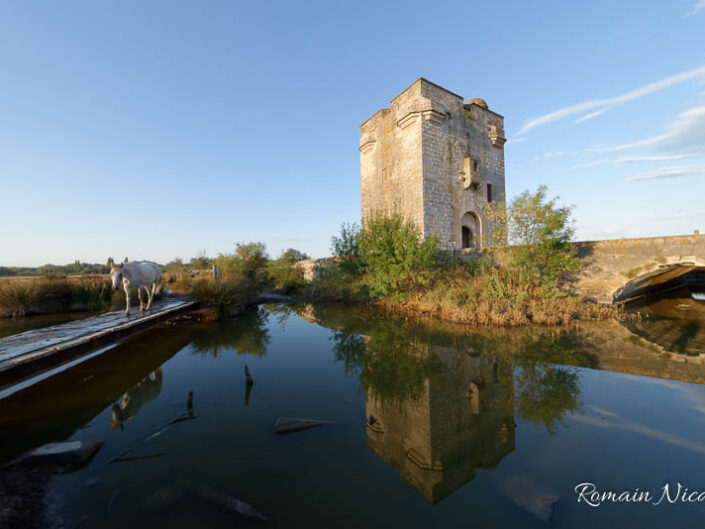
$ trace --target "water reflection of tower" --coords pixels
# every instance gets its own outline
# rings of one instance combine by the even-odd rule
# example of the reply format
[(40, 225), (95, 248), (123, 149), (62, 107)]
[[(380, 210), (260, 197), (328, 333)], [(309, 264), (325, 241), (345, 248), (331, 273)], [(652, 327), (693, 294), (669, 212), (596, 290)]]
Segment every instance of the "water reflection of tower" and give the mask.
[(476, 469), (490, 469), (495, 467), (502, 458), (514, 450), (513, 391), (512, 371), (508, 363), (494, 355), (471, 356), (463, 351), (433, 346), (433, 352), (437, 354), (443, 365), (443, 376), (436, 382), (426, 380), (420, 396), (401, 400), (379, 398), (371, 387), (367, 392), (367, 416), (373, 415), (376, 421), (367, 421), (367, 445), (385, 462), (400, 469), (400, 475), (430, 503), (436, 503), (474, 477)]

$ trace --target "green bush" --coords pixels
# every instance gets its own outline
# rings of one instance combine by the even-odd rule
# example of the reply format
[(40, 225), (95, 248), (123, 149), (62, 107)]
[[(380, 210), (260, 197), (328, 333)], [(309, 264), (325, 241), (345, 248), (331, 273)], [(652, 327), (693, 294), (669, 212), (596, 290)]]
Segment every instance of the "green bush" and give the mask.
[(283, 256), (281, 258), (267, 262), (267, 270), (268, 276), (274, 288), (282, 291), (285, 293), (290, 294), (305, 288), (306, 284), (303, 280), (302, 271), (293, 267), (293, 261)]
[(379, 213), (371, 216), (358, 234), (360, 260), (364, 267), (365, 282), (373, 296), (382, 297), (390, 296), (392, 301), (403, 299), (406, 292), (427, 284), (433, 271), (439, 264), (438, 238), (434, 235), (423, 239), (419, 229), (412, 221), (405, 221), (399, 213), (387, 214)]
[(355, 223), (344, 223), (341, 225), (340, 236), (332, 236), (331, 245), (331, 249), (334, 257), (338, 258), (338, 261), (345, 271), (352, 274), (358, 274), (360, 266), (360, 247), (359, 243), (360, 231), (360, 227)]
[(364, 278), (357, 272), (352, 272), (349, 266), (343, 261), (330, 263), (320, 269), (316, 280), (313, 285), (313, 293), (321, 297), (340, 300), (346, 300), (363, 299), (369, 297), (369, 291)]
[(227, 316), (231, 306), (236, 305), (244, 305), (251, 294), (250, 286), (247, 282), (241, 281), (224, 280), (214, 283), (210, 280), (202, 279), (188, 282), (187, 287), (189, 291), (189, 296), (194, 299), (209, 305), (217, 311), (219, 317), (223, 317)]
[(305, 253), (293, 248), (289, 248), (283, 252), (279, 259), (288, 261), (292, 264), (302, 260), (307, 260), (311, 258)]
[(220, 254), (215, 260), (215, 264), (223, 270), (224, 275), (237, 278), (238, 277), (244, 278), (256, 284), (267, 284), (267, 272), (266, 267), (268, 259), (265, 245), (260, 242), (252, 242), (250, 243), (238, 243), (234, 254)]
[(204, 250), (190, 260), (190, 268), (197, 270), (205, 270), (211, 268), (213, 263), (213, 259), (207, 257), (205, 250)]

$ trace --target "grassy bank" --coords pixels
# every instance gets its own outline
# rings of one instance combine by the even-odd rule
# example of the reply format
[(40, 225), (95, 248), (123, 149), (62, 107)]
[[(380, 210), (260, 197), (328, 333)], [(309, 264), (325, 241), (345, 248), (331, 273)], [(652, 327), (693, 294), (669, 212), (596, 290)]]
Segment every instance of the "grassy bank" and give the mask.
[(556, 325), (564, 324), (577, 320), (603, 320), (623, 317), (623, 312), (617, 306), (608, 306), (585, 300), (581, 297), (560, 291), (548, 292), (542, 288), (522, 283), (516, 275), (505, 269), (492, 267), (479, 271), (470, 266), (461, 264), (436, 271), (427, 287), (411, 293), (403, 300), (382, 299), (376, 302), (394, 309), (435, 316), (442, 319), (458, 323), (507, 326), (523, 325), (532, 323)]
[(84, 278), (77, 280), (69, 280), (65, 278), (51, 278), (47, 277), (16, 280), (8, 280), (0, 281), (0, 316), (18, 316), (78, 311), (96, 311), (105, 309), (111, 306), (114, 296), (107, 281), (99, 278)]
[(339, 263), (329, 265), (312, 285), (289, 293), (306, 299), (335, 300), (372, 304), (395, 311), (422, 316), (429, 316), (456, 323), (503, 326), (517, 326), (531, 324), (563, 325), (578, 320), (588, 321), (596, 320), (620, 319), (626, 316), (620, 307), (599, 304), (557, 289), (550, 290), (523, 282), (519, 276), (500, 266), (485, 264), (453, 262), (440, 264), (429, 272), (423, 286), (381, 294), (373, 294), (369, 279), (364, 272), (350, 273)]
[[(96, 312), (124, 308), (125, 304), (124, 290), (113, 291), (106, 276), (84, 276), (79, 278), (49, 277), (29, 277), (18, 279), (0, 280), (0, 317), (16, 317), (67, 312)], [(137, 296), (133, 296), (133, 304), (138, 304)], [(159, 299), (165, 295), (160, 293), (154, 299)]]
[(489, 204), (484, 214), (488, 231), (481, 242), (492, 250), (461, 259), (439, 251), (440, 241), (434, 236), (422, 237), (418, 227), (398, 213), (379, 213), (366, 219), (365, 226), (343, 225), (340, 235), (332, 238), (332, 248), (337, 261), (320, 272), (312, 290), (343, 299), (366, 301), (402, 311), (434, 316), (457, 323), (502, 325), (547, 324), (563, 324), (576, 320), (600, 320), (625, 317), (619, 307), (598, 304), (568, 292), (567, 287), (582, 265), (570, 243), (574, 235), (570, 208), (556, 206), (556, 199), (547, 199), (545, 187), (534, 193), (524, 192), (505, 208), (504, 204)]

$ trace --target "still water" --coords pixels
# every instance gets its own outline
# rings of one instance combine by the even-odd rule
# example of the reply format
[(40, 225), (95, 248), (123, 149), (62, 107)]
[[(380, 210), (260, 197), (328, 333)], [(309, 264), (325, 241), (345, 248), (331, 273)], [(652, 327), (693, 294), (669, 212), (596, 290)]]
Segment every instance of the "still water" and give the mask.
[[(658, 498), (665, 483), (705, 491), (705, 366), (696, 355), (697, 339), (683, 355), (644, 337), (647, 322), (631, 330), (611, 322), (568, 328), (481, 329), (394, 316), (367, 308), (328, 304), (258, 307), (231, 321), (213, 324), (182, 323), (148, 330), (58, 374), (0, 400), (0, 463), (43, 443), (72, 439), (100, 438), (106, 442), (88, 466), (51, 481), (52, 509), (67, 527), (244, 527), (261, 525), (192, 492), (200, 486), (245, 501), (269, 518), (270, 527), (597, 527), (689, 527), (705, 519), (705, 503), (607, 503), (594, 508), (578, 502), (574, 488), (582, 482), (593, 482), (600, 491), (649, 490)], [(322, 419), (333, 423), (279, 437), (273, 430), (279, 416)], [(248, 365), (255, 383), (247, 390), (243, 369)], [(193, 391), (193, 408), (187, 412), (188, 393)]]

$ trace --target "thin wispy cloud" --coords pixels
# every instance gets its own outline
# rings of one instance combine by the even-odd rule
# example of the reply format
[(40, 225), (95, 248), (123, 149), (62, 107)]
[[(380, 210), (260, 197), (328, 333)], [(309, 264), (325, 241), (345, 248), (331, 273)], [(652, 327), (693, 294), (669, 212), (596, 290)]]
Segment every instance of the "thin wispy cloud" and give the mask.
[(630, 91), (615, 97), (588, 101), (568, 106), (546, 114), (528, 120), (516, 135), (520, 136), (540, 126), (579, 114), (587, 113), (576, 121), (581, 122), (598, 116), (615, 107), (688, 81), (705, 77), (705, 65), (703, 65), (665, 78)]
[(630, 156), (618, 158), (614, 160), (614, 163), (642, 163), (646, 162), (669, 161), (679, 160), (694, 157), (699, 155), (697, 154), (682, 154), (678, 155), (655, 155), (651, 156), (647, 155), (641, 156)]
[(693, 167), (681, 166), (674, 166), (670, 167), (662, 167), (658, 169), (638, 174), (628, 178), (629, 181), (675, 178), (686, 176), (705, 175), (705, 166), (697, 166)]
[(627, 237), (638, 237), (650, 234), (664, 233), (663, 228), (667, 225), (677, 232), (685, 233), (691, 230), (693, 226), (702, 225), (705, 221), (705, 208), (699, 207), (679, 207), (675, 209), (656, 212), (649, 210), (648, 215), (631, 217), (626, 222), (606, 223), (604, 218), (594, 224), (579, 224), (577, 227), (581, 240), (613, 239)]
[(561, 157), (570, 156), (574, 156), (581, 153), (582, 151), (575, 150), (577, 151), (559, 151), (547, 152), (540, 155), (535, 156), (533, 161), (536, 162), (543, 160)]
[(705, 0), (698, 0), (696, 3), (689, 12), (685, 15), (686, 17), (695, 15), (702, 10), (705, 9)]
[(583, 164), (576, 165), (569, 168), (571, 170), (576, 170), (594, 167), (608, 163), (613, 162), (613, 160), (611, 159), (600, 159), (602, 160), (598, 160), (591, 162)]
[(705, 454), (705, 445), (696, 441), (677, 436), (665, 431), (659, 430), (637, 422), (622, 417), (618, 414), (601, 408), (593, 408), (594, 414), (587, 414), (583, 415), (574, 413), (567, 416), (572, 420), (581, 423), (603, 428), (612, 428), (642, 435), (654, 440), (663, 442), (701, 454)]
[(575, 120), (575, 123), (581, 123), (588, 120), (592, 119), (601, 115), (611, 108), (612, 107), (607, 107), (597, 111), (587, 114)]
[(608, 163), (617, 164), (648, 163), (667, 161), (675, 161), (700, 156), (700, 154), (680, 154), (676, 155), (654, 155), (628, 156), (617, 158), (613, 158), (601, 159), (586, 163), (573, 166), (568, 169), (575, 170), (584, 169), (606, 164)]
[(613, 152), (650, 146), (665, 153), (674, 154), (705, 154), (705, 104), (692, 108), (680, 114), (669, 127), (668, 132), (648, 138), (632, 142), (593, 149), (597, 152)]

